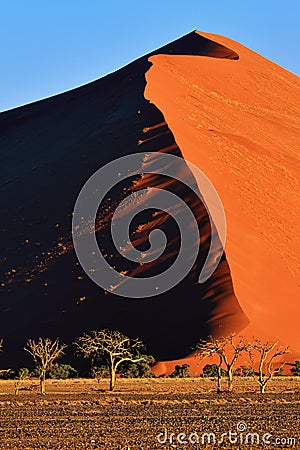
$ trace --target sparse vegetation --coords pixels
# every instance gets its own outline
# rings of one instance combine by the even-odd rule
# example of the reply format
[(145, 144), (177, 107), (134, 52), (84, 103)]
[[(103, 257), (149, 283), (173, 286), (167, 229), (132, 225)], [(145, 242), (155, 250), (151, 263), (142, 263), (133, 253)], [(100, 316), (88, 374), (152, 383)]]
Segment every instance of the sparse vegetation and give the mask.
[[(261, 393), (265, 393), (266, 386), (269, 381), (278, 373), (278, 370), (284, 366), (285, 362), (279, 361), (281, 365), (279, 368), (275, 368), (274, 365), (275, 360), (289, 352), (289, 348), (285, 347), (279, 346), (279, 340), (271, 342), (265, 342), (255, 337), (249, 350), (252, 362), (256, 361), (257, 359), (259, 363), (258, 376), (257, 380), (259, 384)], [(259, 357), (255, 359), (255, 353)]]
[(208, 341), (202, 340), (198, 343), (196, 353), (198, 355), (202, 358), (217, 355), (219, 359), (219, 362), (217, 372), (217, 391), (221, 392), (222, 364), (225, 366), (228, 385), (228, 391), (231, 392), (233, 385), (233, 373), (234, 367), (241, 353), (247, 351), (249, 347), (249, 343), (241, 336), (237, 336), (233, 333), (225, 338), (218, 339), (211, 337)]
[(181, 365), (177, 365), (176, 364), (175, 369), (170, 376), (174, 378), (178, 377), (180, 378), (184, 378), (188, 376), (189, 366), (190, 368), (189, 364), (183, 364)]
[(243, 365), (234, 370), (234, 376), (247, 377), (253, 377), (254, 375), (254, 370), (252, 367), (248, 367), (248, 366)]
[(119, 371), (124, 377), (133, 378), (151, 378), (156, 376), (152, 371), (151, 368), (155, 362), (154, 356), (148, 355), (141, 355), (142, 359), (138, 361), (130, 362), (126, 361), (121, 364)]
[(94, 361), (98, 358), (104, 359), (109, 369), (110, 377), (110, 391), (114, 390), (116, 379), (116, 374), (121, 364), (127, 362), (136, 363), (145, 359), (141, 354), (143, 347), (142, 342), (138, 339), (131, 339), (120, 332), (106, 329), (99, 331), (93, 331), (89, 334), (85, 334), (77, 339), (75, 344), (79, 352), (85, 357), (91, 357)]
[(28, 368), (23, 367), (18, 370), (16, 375), (15, 378), (15, 394), (18, 395), (19, 391), (22, 386), (23, 382), (30, 377), (30, 372)]
[(65, 344), (60, 344), (58, 338), (54, 341), (48, 338), (40, 338), (37, 340), (29, 339), (26, 346), (24, 350), (29, 353), (32, 357), (39, 375), (40, 385), (40, 393), (45, 394), (46, 373), (52, 368), (53, 364), (58, 358), (64, 354)]
[(109, 370), (107, 366), (101, 365), (103, 366), (94, 366), (91, 368), (90, 375), (92, 378), (96, 379), (98, 383), (99, 383), (102, 378), (109, 378)]
[(79, 375), (78, 374), (77, 370), (70, 365), (68, 364), (62, 364), (54, 363), (51, 368), (47, 372), (46, 376), (49, 378), (64, 379), (71, 378), (75, 378)]
[[(218, 377), (218, 371), (219, 369), (217, 364), (208, 364), (204, 366), (202, 371), (204, 377)], [(226, 370), (225, 370), (221, 368), (221, 376), (226, 376)]]
[[(77, 351), (86, 358), (90, 358), (93, 364), (90, 370), (79, 372), (69, 364), (60, 364), (55, 361), (64, 354), (65, 344), (60, 344), (58, 339), (52, 341), (48, 338), (29, 339), (24, 350), (32, 356), (35, 365), (35, 369), (31, 371), (27, 368), (0, 370), (0, 377), (4, 380), (15, 380), (15, 393), (18, 394), (24, 382), (30, 378), (39, 377), (40, 393), (44, 394), (46, 378), (61, 379), (74, 378), (82, 376), (95, 378), (99, 384), (102, 378), (110, 378), (109, 389), (114, 390), (117, 372), (124, 378), (152, 378), (156, 376), (151, 369), (156, 360), (150, 355), (143, 354), (144, 347), (140, 339), (132, 339), (119, 332), (105, 329), (100, 331), (93, 331), (78, 338), (75, 343)], [(279, 346), (279, 341), (269, 342), (264, 342), (254, 337), (252, 342), (248, 342), (241, 336), (232, 335), (219, 339), (211, 338), (207, 341), (202, 340), (198, 343), (195, 356), (203, 358), (217, 356), (220, 363), (206, 364), (203, 368), (202, 374), (204, 378), (217, 378), (217, 391), (221, 393), (221, 383), (222, 377), (227, 376), (228, 392), (232, 391), (233, 377), (243, 377), (244, 389), (248, 383), (250, 377), (255, 377), (260, 387), (260, 392), (264, 393), (268, 383), (273, 377), (283, 375), (284, 360), (278, 360), (290, 350)], [(184, 378), (192, 376), (189, 372), (189, 364), (176, 365), (173, 372), (169, 376), (173, 378)], [(243, 351), (250, 356), (251, 366), (242, 365), (235, 368), (236, 363)], [(295, 361), (294, 366), (290, 369), (293, 376), (300, 376), (300, 361)], [(3, 340), (0, 338), (0, 352), (3, 346)], [(258, 366), (257, 374), (253, 369)]]
[(293, 376), (300, 376), (300, 361), (296, 360), (295, 363), (294, 367), (291, 368), (291, 372)]

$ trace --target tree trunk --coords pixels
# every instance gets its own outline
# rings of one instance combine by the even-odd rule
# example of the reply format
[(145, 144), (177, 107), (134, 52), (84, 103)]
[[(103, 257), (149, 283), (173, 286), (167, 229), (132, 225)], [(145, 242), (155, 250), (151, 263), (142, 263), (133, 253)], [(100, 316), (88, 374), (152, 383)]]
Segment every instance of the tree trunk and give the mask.
[(218, 366), (218, 370), (217, 383), (217, 392), (220, 393), (221, 391), (221, 366)]
[(116, 375), (114, 367), (111, 367), (110, 374), (110, 391), (113, 391), (115, 386)]
[(46, 374), (44, 373), (42, 373), (40, 377), (40, 392), (43, 396), (45, 393), (45, 388), (46, 378)]
[(229, 368), (228, 371), (228, 391), (230, 392), (232, 391), (233, 383), (233, 375), (232, 368)]
[(260, 391), (262, 394), (266, 392), (265, 391), (266, 383), (262, 383), (264, 384), (260, 384)]

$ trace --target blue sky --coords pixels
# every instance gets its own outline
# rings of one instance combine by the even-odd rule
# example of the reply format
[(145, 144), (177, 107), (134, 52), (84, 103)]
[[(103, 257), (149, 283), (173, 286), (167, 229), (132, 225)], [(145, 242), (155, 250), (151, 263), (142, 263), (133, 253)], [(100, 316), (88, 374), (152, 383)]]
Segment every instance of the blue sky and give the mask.
[(299, 32), (300, 0), (188, 0), (184, 1), (142, 0), (0, 0), (0, 31), (1, 53), (0, 88), (0, 111), (2, 111), (62, 92), (96, 79), (121, 67), (140, 56), (195, 29), (225, 35), (238, 41), (293, 72), (299, 75), (300, 71), (299, 46)]

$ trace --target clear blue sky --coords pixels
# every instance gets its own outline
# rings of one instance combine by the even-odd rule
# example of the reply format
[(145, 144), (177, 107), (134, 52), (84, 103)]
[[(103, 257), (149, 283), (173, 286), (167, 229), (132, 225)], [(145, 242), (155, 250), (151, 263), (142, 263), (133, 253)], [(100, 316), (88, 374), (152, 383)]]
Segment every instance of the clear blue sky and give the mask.
[(62, 92), (89, 82), (117, 69), (142, 55), (195, 29), (225, 35), (238, 41), (296, 74), (300, 74), (299, 38), (300, 0), (168, 0), (29, 0), (0, 0), (0, 31), (1, 53), (0, 88), (0, 112), (5, 110)]

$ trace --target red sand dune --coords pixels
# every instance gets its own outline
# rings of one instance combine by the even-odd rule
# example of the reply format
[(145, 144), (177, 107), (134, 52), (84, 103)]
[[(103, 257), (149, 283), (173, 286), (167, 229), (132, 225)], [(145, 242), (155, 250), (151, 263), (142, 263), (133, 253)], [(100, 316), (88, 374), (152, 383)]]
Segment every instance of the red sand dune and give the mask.
[[(4, 364), (27, 363), (22, 347), (29, 336), (58, 336), (69, 344), (84, 331), (106, 327), (118, 329), (133, 336), (139, 336), (158, 360), (172, 360), (155, 366), (157, 373), (172, 372), (175, 363), (190, 354), (198, 339), (213, 334), (217, 337), (234, 331), (269, 339), (277, 337), (292, 347), (294, 360), (299, 353), (299, 234), (298, 223), (299, 191), (297, 187), (299, 168), (299, 78), (239, 44), (223, 37), (193, 32), (107, 76), (81, 88), (0, 114), (1, 210), (0, 337), (4, 337), (5, 351), (1, 357)], [(85, 182), (98, 168), (117, 157), (141, 151), (174, 153), (194, 163), (210, 178), (219, 193), (226, 212), (228, 231), (225, 255), (212, 277), (202, 285), (196, 283), (203, 259), (201, 254), (191, 272), (173, 291), (148, 299), (122, 299), (99, 288), (84, 273), (76, 259), (70, 234), (70, 219), (78, 193)], [(108, 242), (108, 254), (112, 254), (111, 262), (126, 272), (147, 275), (161, 272), (174, 258), (179, 241), (169, 218), (164, 214), (140, 218), (131, 237), (143, 249), (151, 229), (160, 226), (171, 236), (166, 252), (158, 262), (133, 268), (121, 264), (108, 236), (112, 209), (122, 198), (123, 192), (120, 188), (100, 210), (97, 225), (97, 236)], [(202, 232), (201, 243), (205, 257), (210, 241), (210, 230), (205, 209), (175, 183), (168, 183), (168, 187), (190, 202)], [(166, 186), (161, 178), (145, 177), (137, 180), (136, 188), (154, 185)], [(193, 356), (187, 361), (195, 364)]]
[(294, 351), (300, 352), (299, 319), (300, 315), (299, 274), (299, 230), (300, 108), (300, 85), (298, 77), (232, 40), (215, 35), (198, 33), (230, 48), (239, 55), (239, 60), (215, 59), (205, 57), (157, 55), (151, 57), (152, 66), (146, 75), (147, 83), (145, 96), (161, 110), (185, 158), (200, 167), (216, 187), (225, 208), (228, 228), (226, 254), (230, 268), (235, 293), (241, 306), (250, 320), (250, 325), (242, 332), (248, 336), (255, 335), (271, 339), (278, 337), (284, 343), (288, 343)]

